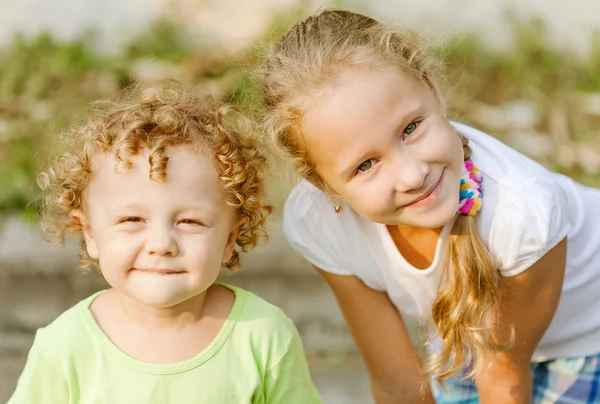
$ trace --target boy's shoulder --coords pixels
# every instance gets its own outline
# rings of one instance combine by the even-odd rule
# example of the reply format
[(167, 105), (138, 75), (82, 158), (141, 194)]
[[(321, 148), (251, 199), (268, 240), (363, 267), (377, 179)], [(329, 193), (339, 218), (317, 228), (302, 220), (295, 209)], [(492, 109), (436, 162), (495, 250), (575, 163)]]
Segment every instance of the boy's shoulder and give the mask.
[(294, 326), (291, 321), (286, 315), (282, 309), (250, 291), (237, 287), (227, 285), (236, 293), (236, 299), (242, 299), (243, 306), (240, 311), (238, 321), (248, 322), (252, 324), (252, 327), (267, 327), (264, 329), (281, 328), (287, 329)]
[(285, 350), (297, 334), (296, 328), (292, 322), (282, 309), (251, 292), (241, 288), (227, 285), (236, 293), (236, 299), (240, 299), (239, 303), (241, 308), (236, 320), (235, 329), (235, 334), (239, 337), (249, 340), (254, 344), (265, 344), (270, 346), (275, 349), (278, 347)]
[(90, 304), (99, 292), (80, 301), (59, 315), (56, 319), (46, 326), (37, 330), (34, 343), (37, 349), (49, 356), (60, 355), (64, 355), (66, 351), (75, 353), (90, 345), (87, 340), (88, 331), (88, 327), (86, 319), (86, 315), (92, 316), (88, 309)]

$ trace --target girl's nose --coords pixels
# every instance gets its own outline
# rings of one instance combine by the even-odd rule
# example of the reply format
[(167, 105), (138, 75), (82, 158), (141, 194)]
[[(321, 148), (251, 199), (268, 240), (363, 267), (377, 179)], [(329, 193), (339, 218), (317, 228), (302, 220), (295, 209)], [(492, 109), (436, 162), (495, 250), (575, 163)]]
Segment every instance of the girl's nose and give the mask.
[(396, 191), (400, 193), (407, 193), (413, 191), (420, 191), (425, 184), (426, 179), (430, 171), (429, 164), (416, 155), (408, 155), (408, 153), (403, 153), (403, 155), (398, 157), (392, 164), (393, 175)]

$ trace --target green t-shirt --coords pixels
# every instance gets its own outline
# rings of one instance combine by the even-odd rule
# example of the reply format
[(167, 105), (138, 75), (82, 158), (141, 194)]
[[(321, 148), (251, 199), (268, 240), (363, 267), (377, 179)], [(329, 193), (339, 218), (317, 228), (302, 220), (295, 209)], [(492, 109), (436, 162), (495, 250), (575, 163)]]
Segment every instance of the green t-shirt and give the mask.
[(304, 404), (321, 403), (321, 399), (312, 383), (300, 338), (295, 327), (282, 311), (251, 293), (235, 287), (226, 286), (234, 291), (236, 297), (231, 311), (220, 333), (204, 351), (189, 360), (174, 364), (150, 364), (136, 360), (119, 350), (101, 330), (89, 309), (91, 303), (100, 292), (82, 301), (64, 313), (48, 326), (38, 330), (24, 370), (9, 404), (149, 404), (153, 403), (162, 404), (216, 404), (259, 403)]

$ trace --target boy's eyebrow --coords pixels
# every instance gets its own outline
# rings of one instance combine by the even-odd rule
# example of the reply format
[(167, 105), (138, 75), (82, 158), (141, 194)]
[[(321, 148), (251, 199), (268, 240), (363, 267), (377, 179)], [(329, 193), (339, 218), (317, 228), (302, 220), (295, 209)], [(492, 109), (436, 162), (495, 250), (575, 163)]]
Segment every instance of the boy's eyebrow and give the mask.
[[(176, 208), (175, 211), (179, 214), (192, 211), (195, 213), (201, 213), (213, 217), (217, 214), (211, 207), (199, 205), (184, 205)], [(151, 203), (142, 203), (136, 202), (134, 203), (129, 203), (124, 205), (111, 207), (111, 210), (116, 214), (118, 214), (124, 210), (129, 210), (127, 209), (135, 210), (146, 211), (150, 210)]]
[(147, 209), (147, 205), (143, 203), (126, 203), (128, 204), (121, 205), (117, 205), (112, 207), (111, 210), (117, 211), (118, 210), (130, 209), (137, 210), (145, 210)]
[(188, 211), (194, 211), (194, 213), (199, 212), (203, 214), (205, 214), (211, 217), (215, 217), (217, 213), (213, 209), (209, 207), (195, 206), (188, 205), (182, 207), (178, 209), (178, 212), (181, 213)]

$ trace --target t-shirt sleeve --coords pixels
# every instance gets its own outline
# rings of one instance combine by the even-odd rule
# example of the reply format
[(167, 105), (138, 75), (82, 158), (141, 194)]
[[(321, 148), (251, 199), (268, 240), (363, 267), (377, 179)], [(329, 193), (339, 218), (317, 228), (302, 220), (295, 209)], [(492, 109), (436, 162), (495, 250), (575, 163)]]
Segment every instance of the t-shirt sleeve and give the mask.
[(549, 179), (543, 181), (533, 180), (526, 186), (517, 191), (507, 192), (500, 197), (489, 241), (491, 255), (501, 274), (508, 277), (518, 275), (533, 265), (561, 241), (566, 238), (571, 229), (568, 200), (564, 190), (557, 182)]
[[(334, 204), (325, 194), (307, 183), (300, 183), (292, 191), (285, 204), (283, 219), (283, 231), (289, 244), (308, 261), (313, 265), (325, 271), (340, 275), (353, 275), (349, 261), (349, 252), (351, 248), (347, 240), (346, 232), (343, 227), (343, 220), (334, 210)], [(343, 210), (339, 215), (345, 214)]]
[(20, 377), (15, 391), (7, 404), (45, 404), (66, 403), (70, 402), (67, 381), (46, 355), (52, 347), (45, 343), (44, 334), (44, 329), (40, 329), (37, 333), (32, 347), (30, 350), (24, 370)]
[(322, 400), (312, 381), (301, 339), (296, 328), (289, 319), (285, 319), (291, 332), (291, 338), (283, 353), (267, 370), (265, 378), (265, 396), (267, 404), (292, 403), (321, 404)]

